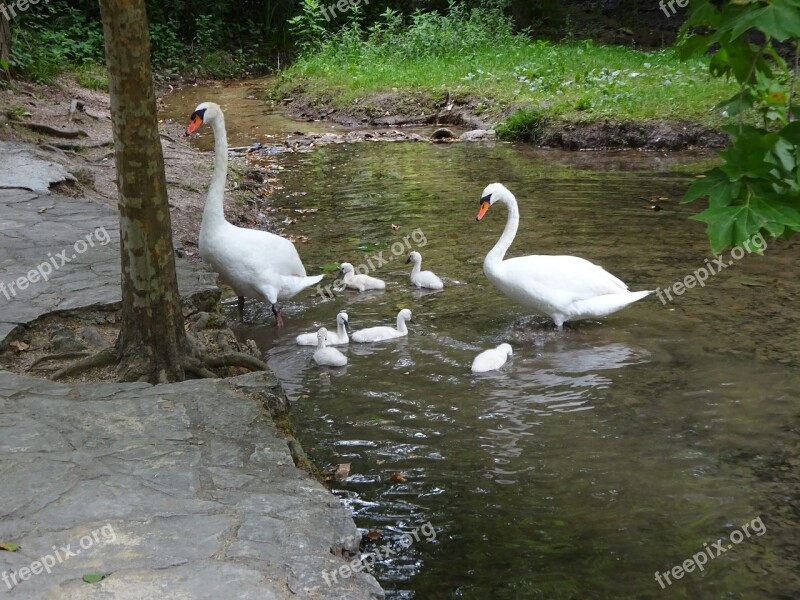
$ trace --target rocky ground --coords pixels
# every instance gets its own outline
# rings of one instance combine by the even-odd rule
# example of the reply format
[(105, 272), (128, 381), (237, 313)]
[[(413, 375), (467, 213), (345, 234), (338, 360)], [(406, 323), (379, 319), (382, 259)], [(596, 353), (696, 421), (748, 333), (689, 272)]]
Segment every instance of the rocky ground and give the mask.
[[(308, 465), (297, 442), (274, 424), (286, 417), (287, 401), (276, 379), (269, 372), (224, 379), (206, 379), (166, 385), (88, 381), (53, 382), (40, 378), (72, 355), (104, 347), (112, 341), (120, 293), (118, 218), (109, 196), (104, 204), (80, 194), (107, 179), (109, 165), (86, 167), (92, 177), (80, 175), (79, 166), (104, 161), (102, 144), (91, 147), (92, 134), (78, 135), (84, 148), (70, 149), (59, 134), (50, 132), (47, 139), (2, 141), (3, 168), (0, 177), (0, 305), (0, 501), (0, 596), (24, 599), (254, 598), (364, 599), (384, 597), (379, 586), (357, 559), (361, 537), (346, 509), (319, 482), (294, 464)], [(179, 257), (176, 270), (190, 334), (208, 330), (219, 295), (214, 276), (199, 263)], [(102, 136), (100, 107), (86, 107), (99, 113), (65, 123), (60, 101), (37, 99), (36, 123), (66, 131), (83, 124)], [(213, 335), (219, 345), (240, 343), (219, 327)]]

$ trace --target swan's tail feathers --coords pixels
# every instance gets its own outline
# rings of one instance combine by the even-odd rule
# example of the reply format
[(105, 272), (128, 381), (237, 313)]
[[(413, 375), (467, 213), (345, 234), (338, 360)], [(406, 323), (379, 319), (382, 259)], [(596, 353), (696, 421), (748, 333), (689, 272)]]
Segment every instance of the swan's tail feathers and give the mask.
[(308, 286), (314, 285), (318, 283), (323, 279), (325, 275), (323, 274), (319, 275), (305, 278), (305, 287), (310, 287)]
[(569, 319), (575, 319), (593, 317), (603, 317), (618, 311), (635, 302), (655, 292), (655, 290), (646, 290), (642, 291), (617, 294), (608, 294), (576, 302), (572, 306), (570, 312), (576, 314)]

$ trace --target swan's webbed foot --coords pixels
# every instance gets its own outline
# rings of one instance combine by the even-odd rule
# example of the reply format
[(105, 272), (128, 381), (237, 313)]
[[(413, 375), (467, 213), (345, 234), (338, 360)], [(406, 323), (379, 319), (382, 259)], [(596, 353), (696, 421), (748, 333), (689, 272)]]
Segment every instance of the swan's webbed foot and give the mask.
[(282, 312), (280, 308), (276, 304), (272, 304), (272, 311), (276, 319), (276, 323), (278, 328), (283, 328), (284, 322), (282, 316)]
[(238, 296), (238, 305), (237, 303), (239, 319), (240, 323), (244, 323), (243, 315), (244, 311), (245, 297), (243, 296)]

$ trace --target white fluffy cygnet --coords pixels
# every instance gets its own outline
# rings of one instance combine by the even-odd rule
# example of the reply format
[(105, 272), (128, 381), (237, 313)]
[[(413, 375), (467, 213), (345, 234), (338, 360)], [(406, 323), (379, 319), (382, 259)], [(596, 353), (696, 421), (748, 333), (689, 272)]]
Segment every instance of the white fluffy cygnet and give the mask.
[(351, 289), (355, 289), (362, 292), (369, 290), (383, 290), (386, 286), (383, 280), (364, 274), (356, 274), (353, 265), (350, 263), (345, 262), (340, 264), (340, 278), (346, 287)]
[(347, 357), (342, 354), (339, 350), (331, 347), (326, 347), (326, 341), (328, 334), (327, 329), (323, 327), (317, 332), (318, 342), (317, 349), (314, 353), (313, 357), (316, 363), (322, 366), (326, 366), (341, 367), (347, 365)]
[(421, 256), (419, 252), (413, 251), (408, 256), (407, 263), (412, 263), (413, 267), (410, 276), (411, 284), (418, 288), (423, 288), (435, 290), (441, 290), (444, 286), (442, 280), (431, 271), (421, 271)]
[(397, 320), (397, 327), (384, 326), (372, 327), (355, 332), (352, 336), (352, 341), (361, 343), (375, 342), (402, 337), (408, 335), (408, 330), (405, 323), (412, 318), (412, 312), (408, 309), (403, 309), (398, 313)]
[(509, 357), (512, 356), (512, 349), (509, 344), (503, 343), (495, 348), (484, 351), (477, 355), (473, 361), (471, 369), (472, 373), (481, 373), (500, 369), (506, 362)]
[[(327, 332), (326, 345), (341, 345), (350, 343), (348, 334), (349, 328), (349, 318), (346, 312), (340, 312), (337, 316), (337, 332)], [(314, 346), (318, 345), (318, 332), (299, 334), (296, 338), (296, 343), (299, 345)]]

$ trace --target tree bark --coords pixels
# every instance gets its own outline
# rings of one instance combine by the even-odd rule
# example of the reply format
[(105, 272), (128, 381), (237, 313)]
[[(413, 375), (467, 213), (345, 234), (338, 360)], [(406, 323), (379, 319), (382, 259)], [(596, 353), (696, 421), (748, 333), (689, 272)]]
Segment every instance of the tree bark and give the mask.
[(116, 348), (120, 361), (117, 373), (120, 380), (145, 380), (152, 383), (180, 381), (185, 377), (182, 361), (188, 349), (177, 283), (163, 154), (157, 126), (156, 109), (150, 58), (150, 47), (145, 4), (144, 0), (100, 0), (109, 82), (119, 196), (122, 294), (122, 324)]
[(10, 73), (6, 69), (8, 66), (10, 61), (11, 37), (10, 25), (4, 12), (0, 11), (0, 80), (8, 80), (10, 77)]

